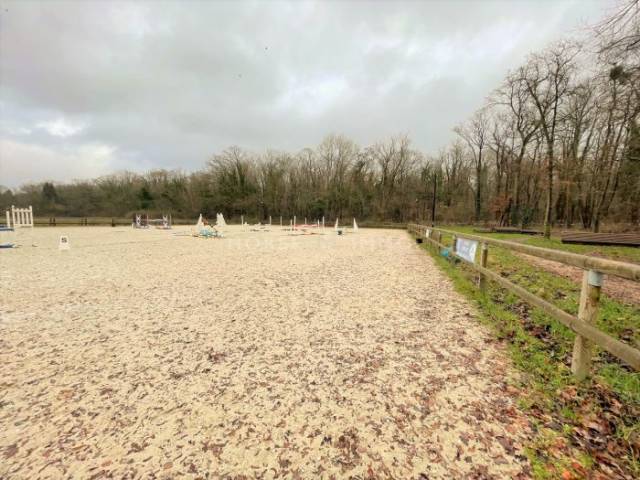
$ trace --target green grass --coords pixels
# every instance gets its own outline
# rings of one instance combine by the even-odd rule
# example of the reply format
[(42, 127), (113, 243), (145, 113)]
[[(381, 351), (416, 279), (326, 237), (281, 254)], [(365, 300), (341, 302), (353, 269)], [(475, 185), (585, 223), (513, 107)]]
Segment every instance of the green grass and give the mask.
[[(490, 327), (496, 336), (507, 344), (513, 364), (523, 373), (520, 388), (526, 393), (519, 400), (520, 407), (533, 415), (537, 425), (535, 437), (526, 450), (536, 478), (557, 478), (565, 469), (580, 479), (582, 469), (588, 472), (597, 467), (590, 450), (574, 445), (577, 434), (590, 417), (600, 415), (610, 407), (601, 399), (603, 388), (605, 400), (610, 397), (623, 404), (624, 408), (615, 419), (615, 431), (613, 435), (619, 448), (620, 461), (631, 476), (640, 477), (640, 462), (631, 446), (632, 436), (640, 434), (640, 373), (633, 371), (606, 352), (596, 350), (591, 378), (583, 382), (576, 382), (570, 371), (570, 362), (575, 335), (571, 330), (538, 309), (529, 306), (513, 294), (490, 282), (485, 295), (476, 288), (476, 273), (461, 262), (453, 263), (439, 255), (425, 243), (424, 247), (435, 259), (437, 264), (450, 276), (456, 289), (476, 304), (482, 322)], [(574, 282), (532, 266), (520, 257), (504, 249), (491, 246), (488, 259), (488, 268), (507, 276), (510, 280), (572, 314), (577, 314), (580, 289)], [(622, 304), (603, 295), (597, 323), (599, 328), (617, 338), (640, 345), (640, 310), (638, 306)], [(547, 247), (553, 244), (565, 250), (583, 246), (563, 245), (558, 241), (513, 234), (491, 234), (495, 238), (504, 238)], [(607, 256), (628, 259), (633, 257), (635, 249), (623, 247), (595, 247), (605, 251)], [(443, 243), (449, 245), (452, 239), (443, 235)], [(466, 232), (472, 229), (456, 228), (457, 231)], [(565, 447), (557, 449), (559, 442)], [(575, 395), (576, 401), (569, 400)]]

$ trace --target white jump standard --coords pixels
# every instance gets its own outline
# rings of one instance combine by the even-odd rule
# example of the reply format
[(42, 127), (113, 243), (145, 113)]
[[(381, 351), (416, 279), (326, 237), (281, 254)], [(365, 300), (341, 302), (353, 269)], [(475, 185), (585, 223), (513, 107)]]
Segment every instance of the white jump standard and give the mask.
[(33, 220), (33, 210), (31, 205), (27, 208), (17, 208), (12, 205), (11, 210), (7, 210), (6, 213), (7, 228), (14, 228), (28, 227), (33, 228), (34, 225)]
[(0, 248), (14, 248), (18, 246), (17, 234), (19, 230), (25, 227), (29, 227), (31, 230), (31, 242), (32, 246), (36, 246), (33, 240), (33, 229), (34, 225), (33, 214), (33, 210), (32, 206), (25, 208), (17, 208), (12, 205), (10, 210), (6, 210), (6, 226), (1, 228), (0, 227), (0, 232), (12, 232), (14, 240), (10, 242), (0, 241)]

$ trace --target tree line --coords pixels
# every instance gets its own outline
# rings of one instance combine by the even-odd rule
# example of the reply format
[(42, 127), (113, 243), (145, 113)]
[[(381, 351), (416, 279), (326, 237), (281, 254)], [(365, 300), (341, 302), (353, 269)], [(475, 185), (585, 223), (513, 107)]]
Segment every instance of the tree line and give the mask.
[(343, 135), (328, 135), (318, 146), (293, 153), (278, 151), (253, 152), (234, 146), (212, 156), (203, 169), (195, 172), (156, 170), (141, 174), (122, 172), (85, 182), (28, 184), (15, 191), (4, 189), (0, 192), (0, 205), (32, 205), (39, 216), (128, 216), (135, 212), (171, 212), (174, 217), (186, 218), (223, 212), (228, 218), (243, 215), (250, 219), (265, 220), (270, 216), (321, 218), (354, 217), (363, 220), (391, 221), (482, 222), (519, 226), (542, 224), (548, 236), (552, 225), (599, 230), (603, 222), (640, 226), (640, 0), (629, 0), (580, 41), (564, 39), (530, 55), (523, 64), (508, 74), (474, 115), (454, 128), (457, 138), (446, 148), (432, 156), (416, 150), (407, 135), (399, 135), (363, 148)]

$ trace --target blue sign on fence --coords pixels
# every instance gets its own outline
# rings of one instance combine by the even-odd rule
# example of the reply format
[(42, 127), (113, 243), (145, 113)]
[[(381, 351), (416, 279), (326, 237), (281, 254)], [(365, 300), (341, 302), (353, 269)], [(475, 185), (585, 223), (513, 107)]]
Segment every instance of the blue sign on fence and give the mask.
[(458, 238), (456, 242), (456, 251), (459, 257), (463, 258), (463, 259), (472, 263), (475, 263), (475, 258), (478, 242), (461, 238)]

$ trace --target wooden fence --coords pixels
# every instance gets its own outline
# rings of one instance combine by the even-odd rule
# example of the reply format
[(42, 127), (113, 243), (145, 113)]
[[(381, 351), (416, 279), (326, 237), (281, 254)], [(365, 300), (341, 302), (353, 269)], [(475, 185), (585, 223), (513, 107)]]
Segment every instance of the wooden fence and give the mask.
[(581, 232), (562, 232), (561, 239), (562, 243), (590, 244), (595, 245), (611, 245), (632, 246), (636, 246), (640, 247), (640, 233), (603, 233)]
[[(34, 219), (34, 226), (49, 226), (53, 227), (60, 226), (109, 226), (113, 227), (120, 226), (132, 226), (132, 218), (89, 217), (38, 217)], [(195, 224), (194, 219), (171, 219), (171, 225), (190, 225)]]
[[(114, 217), (35, 217), (34, 222), (35, 226), (49, 226), (53, 227), (60, 226), (132, 226), (132, 218)], [(406, 223), (379, 222), (373, 221), (358, 222), (359, 228), (392, 229), (406, 229)], [(172, 218), (171, 224), (176, 226), (181, 225), (195, 225), (197, 219), (189, 218)], [(231, 217), (226, 220), (227, 225), (235, 225), (240, 224), (240, 216), (236, 217)], [(258, 218), (244, 218), (244, 220), (250, 223), (256, 223), (260, 221)], [(283, 217), (284, 226), (289, 226), (289, 217)], [(279, 225), (279, 218), (273, 217), (273, 226)], [(326, 226), (333, 226), (335, 219), (326, 222)]]
[[(482, 292), (486, 290), (486, 280), (490, 279), (532, 305), (540, 309), (572, 330), (577, 334), (574, 345), (571, 369), (575, 376), (582, 379), (588, 375), (591, 366), (592, 344), (598, 345), (636, 370), (640, 370), (640, 350), (618, 340), (603, 332), (594, 326), (598, 313), (600, 295), (604, 274), (613, 275), (640, 282), (640, 265), (633, 264), (538, 247), (518, 243), (451, 231), (417, 224), (408, 224), (408, 231), (420, 239), (439, 248), (448, 248), (450, 253), (464, 260), (468, 265), (479, 273), (478, 285)], [(488, 249), (489, 245), (507, 249), (581, 268), (584, 272), (578, 312), (577, 317), (561, 309), (487, 268)], [(461, 255), (456, 248), (467, 244), (457, 241), (461, 239), (474, 242), (481, 247), (478, 262), (469, 260), (468, 254)], [(452, 246), (443, 245), (442, 233), (452, 235)]]

